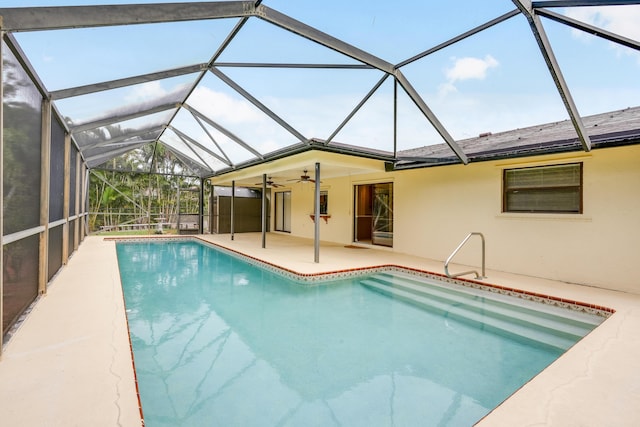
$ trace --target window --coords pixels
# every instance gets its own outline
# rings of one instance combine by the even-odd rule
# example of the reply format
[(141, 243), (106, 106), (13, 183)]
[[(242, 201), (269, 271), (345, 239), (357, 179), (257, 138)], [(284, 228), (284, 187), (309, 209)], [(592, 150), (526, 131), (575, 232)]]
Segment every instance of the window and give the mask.
[(320, 215), (328, 215), (328, 191), (320, 191)]
[(567, 213), (582, 213), (582, 163), (512, 169), (506, 169), (503, 173), (503, 212)]

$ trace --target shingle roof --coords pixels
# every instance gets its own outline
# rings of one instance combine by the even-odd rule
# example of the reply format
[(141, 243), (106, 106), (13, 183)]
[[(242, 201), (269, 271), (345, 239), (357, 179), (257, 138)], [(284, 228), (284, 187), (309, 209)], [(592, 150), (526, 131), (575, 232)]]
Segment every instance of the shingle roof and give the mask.
[[(558, 122), (554, 122), (492, 134), (488, 132), (477, 137), (456, 141), (472, 162), (503, 158), (545, 154), (568, 151), (581, 151), (582, 147), (570, 119)], [(592, 148), (599, 148), (640, 143), (640, 106), (584, 117), (583, 121), (593, 143)], [(420, 167), (453, 163), (458, 163), (456, 157), (446, 144), (438, 144), (398, 152), (397, 168)]]

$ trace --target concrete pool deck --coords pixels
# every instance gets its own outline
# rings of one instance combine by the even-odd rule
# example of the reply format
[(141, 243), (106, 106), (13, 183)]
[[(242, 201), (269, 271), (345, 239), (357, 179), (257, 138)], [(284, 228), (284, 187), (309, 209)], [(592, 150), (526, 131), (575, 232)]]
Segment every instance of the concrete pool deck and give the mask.
[[(89, 236), (50, 285), (47, 294), (39, 299), (5, 347), (0, 364), (0, 425), (23, 426), (142, 426), (141, 422), (114, 242), (98, 236)], [(564, 426), (640, 426), (640, 295), (636, 295), (488, 270), (485, 282), (612, 308), (617, 312), (482, 420), (479, 426), (520, 426), (525, 425)], [(310, 274), (388, 264), (393, 264), (442, 273), (442, 262), (393, 253), (382, 249), (357, 249), (331, 244), (321, 245), (319, 264), (314, 263), (313, 241), (274, 233), (267, 235), (267, 249), (261, 249), (261, 233), (237, 234), (232, 242), (229, 235), (207, 235), (199, 237), (225, 247), (301, 273)], [(462, 271), (463, 267), (453, 265), (451, 272)]]

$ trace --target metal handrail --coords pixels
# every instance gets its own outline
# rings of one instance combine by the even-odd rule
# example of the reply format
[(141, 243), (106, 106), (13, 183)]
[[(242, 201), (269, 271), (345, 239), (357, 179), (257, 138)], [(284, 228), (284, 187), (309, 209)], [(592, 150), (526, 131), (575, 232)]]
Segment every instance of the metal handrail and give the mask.
[[(458, 246), (447, 259), (444, 266), (445, 273), (448, 277), (453, 278), (473, 273), (476, 275), (475, 279), (481, 279), (486, 278), (485, 273), (485, 239), (482, 233), (478, 232), (470, 232), (466, 237)], [(476, 270), (472, 270), (452, 275), (448, 272), (448, 264), (457, 253), (464, 245), (473, 235), (477, 235), (481, 237), (482, 245), (482, 275), (479, 275)]]

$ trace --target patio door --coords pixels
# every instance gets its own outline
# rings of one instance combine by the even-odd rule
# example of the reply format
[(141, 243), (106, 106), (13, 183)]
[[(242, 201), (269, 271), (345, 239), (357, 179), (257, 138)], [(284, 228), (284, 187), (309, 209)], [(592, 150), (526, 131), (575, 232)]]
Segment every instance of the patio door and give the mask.
[(374, 184), (359, 185), (355, 186), (354, 201), (354, 242), (369, 243), (376, 245), (389, 246), (393, 246), (393, 183), (378, 183)]
[(291, 191), (286, 191), (282, 192), (275, 192), (275, 230), (283, 232), (291, 232)]

